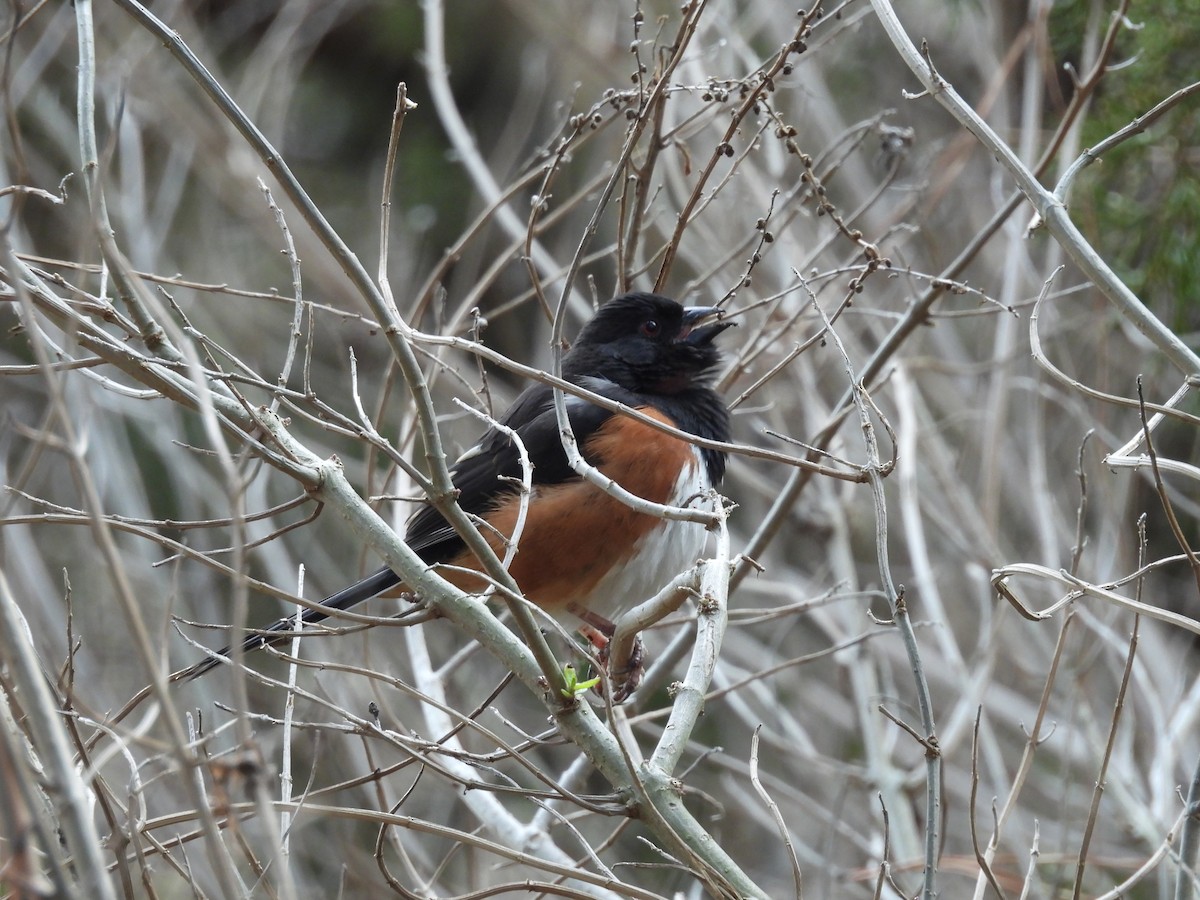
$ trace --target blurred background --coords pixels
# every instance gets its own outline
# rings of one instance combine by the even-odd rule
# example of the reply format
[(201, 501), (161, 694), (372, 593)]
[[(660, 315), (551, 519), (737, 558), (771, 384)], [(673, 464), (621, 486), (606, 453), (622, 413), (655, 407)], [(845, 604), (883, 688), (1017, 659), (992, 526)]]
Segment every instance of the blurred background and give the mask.
[[(1165, 479), (1108, 457), (1142, 432), (1137, 399), (1166, 404), (1186, 378), (1072, 267), (996, 161), (928, 95), (896, 54), (866, 0), (825, 3), (820, 15), (762, 0), (685, 5), (653, 2), (177, 2), (152, 5), (274, 146), (324, 216), (373, 275), (382, 258), (399, 313), (423, 333), (472, 337), (516, 361), (549, 367), (552, 310), (565, 297), (569, 337), (597, 304), (622, 291), (658, 289), (691, 305), (723, 305), (741, 326), (725, 334), (721, 382), (739, 443), (801, 457), (816, 442), (843, 473), (869, 462), (856, 412), (844, 415), (851, 381), (865, 378), (886, 462), (886, 558), (914, 621), (942, 759), (940, 896), (1108, 896), (1173, 897), (1178, 826), (1200, 747), (1196, 634), (1087, 595), (1038, 622), (1022, 617), (991, 585), (994, 569), (1027, 562), (1045, 569), (1009, 585), (1029, 608), (1045, 608), (1071, 590), (1059, 573), (1195, 620), (1198, 576), (1178, 538), (1196, 542), (1195, 418), (1168, 417), (1153, 432)], [(0, 203), (5, 248), (0, 296), (0, 568), (50, 678), (114, 799), (131, 810), (98, 823), (140, 848), (105, 851), (128, 895), (221, 894), (210, 859), (196, 849), (192, 779), (161, 746), (164, 713), (99, 729), (162, 666), (172, 670), (201, 658), (175, 624), (232, 622), (232, 578), (201, 555), (286, 591), (320, 598), (379, 565), (338, 519), (305, 500), (303, 488), (225, 435), (226, 464), (201, 416), (106, 363), (14, 289), (17, 258), (100, 328), (145, 351), (127, 322), (89, 210), (77, 123), (78, 11), (69, 4), (21, 3), (1, 10), (4, 131)], [(726, 479), (734, 551), (757, 561), (737, 571), (718, 673), (681, 773), (687, 806), (770, 897), (795, 895), (788, 841), (809, 897), (913, 896), (920, 890), (925, 828), (926, 750), (880, 709), (920, 730), (913, 673), (889, 611), (874, 502), (868, 485), (735, 454)], [(351, 357), (365, 414), (401, 454), (424, 466), (409, 394), (369, 307), (254, 152), (166, 48), (118, 3), (95, 6), (97, 168), (116, 242), (175, 334), (261, 404), (284, 382), (292, 431), (318, 456), (340, 458), (352, 482), (399, 529), (413, 509), (413, 483), (358, 434)], [(700, 882), (650, 849), (642, 823), (532, 796), (539, 771), (590, 796), (610, 787), (548, 731), (544, 706), (517, 683), (493, 695), (504, 669), (443, 621), (414, 628), (374, 628), (308, 643), (303, 654), (334, 666), (301, 675), (294, 790), (344, 814), (298, 814), (288, 862), (298, 896), (379, 896), (400, 882), (420, 896), (460, 894), (531, 876), (445, 833), (383, 828), (371, 810), (497, 837), (425, 743), (441, 734), (419, 660), (428, 658), (445, 702), (490, 729), (463, 732), (461, 759), (521, 821), (540, 823), (572, 859), (587, 845), (625, 881), (658, 895), (702, 896)], [(1200, 2), (914, 0), (897, 6), (943, 76), (1049, 186), (1080, 153), (1193, 81), (1200, 66)], [(1200, 107), (1192, 96), (1078, 176), (1068, 211), (1097, 251), (1162, 322), (1195, 344), (1200, 212)], [(200, 717), (201, 756), (234, 761), (256, 747), (275, 792), (284, 692), (217, 673), (171, 691)], [(500, 411), (522, 386), (511, 373), (467, 353), (417, 342), (451, 453), (470, 445), (481, 426), (451, 400)], [(133, 654), (95, 517), (108, 517), (126, 583), (162, 659)], [(255, 870), (271, 832), (254, 817), (226, 835), (248, 892), (288, 891)], [(661, 734), (679, 661), (630, 706), (631, 735), (648, 749)], [(399, 82), (413, 102), (399, 137), (386, 245), (379, 238), (388, 143)], [(668, 659), (693, 610), (646, 634), (652, 659)], [(254, 591), (246, 620), (261, 626), (294, 607)], [(287, 224), (302, 278), (296, 282), (262, 179)], [(391, 741), (355, 726), (374, 702)], [(340, 662), (388, 673), (409, 689), (336, 668)], [(181, 631), (214, 647), (223, 632), (187, 624)], [(787, 838), (751, 778), (752, 754)], [(853, 375), (813, 306), (832, 319)], [(280, 676), (285, 667), (265, 656), (249, 665)], [(496, 750), (519, 744), (525, 766)], [(976, 857), (990, 845), (988, 879)]]

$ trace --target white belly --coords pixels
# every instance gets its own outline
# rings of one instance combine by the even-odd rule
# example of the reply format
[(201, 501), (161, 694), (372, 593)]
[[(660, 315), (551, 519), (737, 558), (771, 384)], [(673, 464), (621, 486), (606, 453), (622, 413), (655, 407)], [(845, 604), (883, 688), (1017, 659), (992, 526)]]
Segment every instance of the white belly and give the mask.
[[(578, 605), (611, 621), (621, 614), (654, 596), (677, 576), (694, 565), (703, 553), (708, 533), (702, 524), (673, 520), (665, 520), (639, 540), (632, 555), (624, 564), (613, 568), (599, 580), (593, 589), (576, 600)], [(692, 465), (685, 466), (668, 502), (672, 505), (712, 509), (712, 501), (697, 496), (711, 488), (704, 463), (697, 448), (693, 448)]]

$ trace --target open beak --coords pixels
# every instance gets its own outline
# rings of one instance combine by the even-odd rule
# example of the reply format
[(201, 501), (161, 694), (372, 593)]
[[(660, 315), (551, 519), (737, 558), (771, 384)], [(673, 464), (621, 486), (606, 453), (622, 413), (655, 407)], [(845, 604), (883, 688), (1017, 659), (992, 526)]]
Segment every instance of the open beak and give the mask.
[(677, 340), (698, 345), (711, 343), (714, 338), (729, 327), (733, 327), (737, 323), (722, 321), (726, 311), (719, 308), (697, 307), (687, 307), (684, 311), (681, 330)]

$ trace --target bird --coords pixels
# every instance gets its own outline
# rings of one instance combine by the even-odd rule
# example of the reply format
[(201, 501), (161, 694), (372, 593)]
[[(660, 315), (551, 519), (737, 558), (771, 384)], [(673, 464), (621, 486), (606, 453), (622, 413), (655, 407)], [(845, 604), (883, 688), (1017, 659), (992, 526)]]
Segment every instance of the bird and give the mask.
[[(525, 520), (509, 570), (524, 597), (558, 620), (572, 623), (595, 642), (612, 635), (615, 617), (656, 594), (702, 554), (706, 535), (703, 523), (666, 519), (636, 510), (575, 473), (564, 450), (550, 385), (536, 381), (525, 388), (491, 428), (451, 466), (450, 474), (461, 510), (487, 523), (479, 530), (500, 557), (513, 533), (521, 503), (522, 462), (507, 429), (517, 433), (533, 469)], [(562, 359), (561, 373), (564, 380), (698, 438), (726, 444), (730, 436), (729, 410), (713, 386), (721, 353), (713, 341), (731, 325), (720, 308), (688, 307), (660, 294), (632, 291), (606, 302), (587, 321)], [(583, 459), (631, 493), (654, 503), (685, 506), (721, 485), (728, 460), (724, 450), (699, 446), (579, 397), (566, 395), (566, 411)], [(425, 503), (409, 518), (404, 539), (421, 559), (462, 590), (482, 595), (491, 583), (461, 537), (433, 505)], [(401, 577), (386, 566), (303, 612), (305, 624), (328, 619), (327, 610), (345, 610), (371, 598), (405, 592)], [(296, 623), (287, 617), (252, 635), (243, 644), (249, 650), (290, 639)], [(177, 674), (190, 680), (218, 665), (230, 653), (228, 648)]]

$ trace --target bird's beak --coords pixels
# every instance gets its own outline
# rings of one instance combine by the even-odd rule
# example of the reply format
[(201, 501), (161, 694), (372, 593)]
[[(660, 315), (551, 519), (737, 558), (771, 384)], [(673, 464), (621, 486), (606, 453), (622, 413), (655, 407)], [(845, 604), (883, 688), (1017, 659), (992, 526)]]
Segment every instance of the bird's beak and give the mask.
[(693, 344), (708, 344), (718, 335), (729, 327), (733, 327), (736, 323), (722, 321), (726, 311), (719, 308), (697, 307), (686, 307), (684, 311), (681, 329), (677, 340)]

